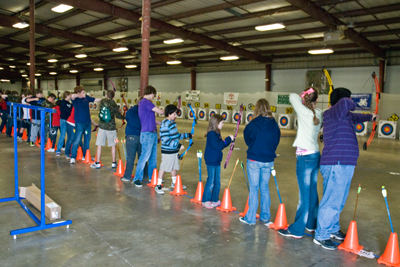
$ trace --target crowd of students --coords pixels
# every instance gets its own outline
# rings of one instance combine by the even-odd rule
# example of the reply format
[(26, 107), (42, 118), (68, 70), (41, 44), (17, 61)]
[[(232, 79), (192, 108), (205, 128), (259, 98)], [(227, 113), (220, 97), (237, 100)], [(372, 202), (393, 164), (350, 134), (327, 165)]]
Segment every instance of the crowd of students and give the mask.
[[(294, 222), (286, 229), (278, 230), (279, 234), (286, 237), (301, 238), (305, 230), (315, 233), (313, 242), (329, 250), (334, 250), (338, 247), (330, 238), (344, 240), (345, 235), (340, 229), (339, 220), (340, 214), (346, 202), (359, 153), (358, 144), (353, 124), (376, 119), (376, 114), (363, 114), (353, 113), (356, 104), (350, 99), (351, 91), (344, 88), (335, 88), (330, 97), (331, 107), (324, 112), (316, 108), (319, 93), (312, 88), (308, 88), (299, 95), (292, 93), (289, 99), (298, 117), (298, 130), (293, 146), (296, 147), (296, 172), (299, 189), (299, 202)], [(87, 96), (82, 86), (76, 86), (72, 95), (66, 90), (63, 95), (63, 100), (55, 102), (55, 94), (50, 94), (46, 100), (39, 89), (35, 91), (35, 98), (28, 90), (21, 93), (21, 102), (32, 105), (55, 108), (50, 132), (53, 140), (53, 146), (48, 152), (56, 152), (56, 156), (60, 156), (66, 134), (65, 153), (71, 164), (75, 163), (78, 146), (82, 147), (84, 156), (90, 144), (91, 132), (90, 102), (100, 101), (99, 128), (96, 143), (97, 147), (96, 160), (90, 167), (100, 169), (101, 148), (107, 142), (112, 154), (112, 168), (116, 167), (115, 147), (117, 136), (115, 118), (126, 119), (127, 123), (125, 130), (127, 153), (127, 160), (125, 172), (121, 180), (127, 182), (131, 180), (136, 155), (139, 155), (133, 182), (136, 187), (142, 187), (142, 181), (157, 168), (157, 146), (158, 142), (157, 125), (160, 125), (161, 153), (162, 157), (155, 189), (157, 194), (164, 195), (163, 178), (166, 171), (172, 174), (171, 190), (175, 185), (179, 163), (179, 152), (185, 149), (180, 140), (194, 137), (189, 133), (179, 133), (175, 121), (179, 109), (173, 105), (166, 106), (165, 111), (158, 108), (152, 102), (158, 92), (151, 85), (145, 88), (143, 97), (137, 99), (137, 104), (128, 110), (124, 118), (114, 100), (115, 91), (109, 90), (105, 99), (94, 98)], [(249, 209), (245, 216), (239, 218), (240, 222), (250, 225), (255, 225), (260, 193), (260, 222), (270, 225), (270, 198), (268, 184), (280, 139), (280, 130), (272, 114), (269, 102), (265, 99), (259, 99), (256, 103), (252, 120), (244, 129), (244, 140), (247, 146), (247, 171), (249, 183)], [(235, 141), (232, 134), (224, 139), (220, 135), (224, 124), (221, 115), (215, 115), (210, 118), (206, 134), (205, 159), (208, 177), (202, 198), (202, 206), (209, 209), (222, 205), (219, 199), (221, 185), (220, 168), (223, 156), (222, 150)], [(22, 135), (24, 129), (28, 129), (31, 146), (36, 140), (39, 128), (39, 114), (24, 111), (23, 120), (19, 123), (18, 140)], [(9, 113), (4, 103), (15, 100), (16, 92), (7, 92), (1, 95), (0, 110), (2, 121), (0, 132), (6, 125), (7, 129), (6, 135), (10, 137)], [(319, 204), (317, 182), (319, 170), (323, 177), (323, 196)], [(324, 147), (321, 155), (317, 139), (323, 122)], [(164, 114), (166, 118), (161, 122), (156, 120), (155, 113)], [(56, 151), (54, 146), (58, 130), (60, 135)]]

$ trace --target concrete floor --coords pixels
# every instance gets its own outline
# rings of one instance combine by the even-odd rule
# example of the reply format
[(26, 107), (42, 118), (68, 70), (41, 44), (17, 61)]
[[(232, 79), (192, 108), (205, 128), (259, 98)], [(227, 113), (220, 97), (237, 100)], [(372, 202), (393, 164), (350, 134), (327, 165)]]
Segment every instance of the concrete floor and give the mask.
[[(62, 218), (74, 221), (68, 230), (64, 227), (20, 235), (15, 241), (9, 231), (36, 225), (16, 202), (0, 203), (0, 266), (115, 266), (315, 266), (379, 266), (376, 261), (341, 251), (327, 251), (313, 244), (311, 235), (305, 235), (301, 240), (285, 238), (258, 222), (256, 226), (244, 225), (238, 221), (238, 214), (203, 209), (201, 205), (193, 204), (188, 196), (157, 195), (151, 187), (136, 188), (132, 183), (124, 183), (114, 176), (110, 168), (110, 151), (107, 147), (103, 150), (102, 161), (106, 168), (95, 170), (84, 164), (70, 165), (64, 156), (56, 158), (54, 153), (46, 153), (46, 193), (62, 206)], [(381, 194), (381, 186), (385, 185), (388, 191), (388, 198), (395, 231), (400, 229), (400, 210), (398, 206), (400, 199), (400, 177), (389, 172), (399, 173), (400, 141), (375, 138), (367, 151), (361, 151), (347, 203), (341, 215), (341, 228), (345, 233), (353, 215), (358, 183), (362, 186), (356, 217), (360, 244), (376, 255), (383, 254), (390, 232), (390, 228), (384, 200)], [(298, 188), (295, 173), (295, 150), (292, 146), (295, 134), (294, 130), (282, 130), (282, 136), (275, 165), (281, 195), (286, 207), (288, 222), (293, 222), (298, 200)], [(204, 132), (208, 123), (200, 121), (195, 130), (194, 144), (186, 157), (181, 174), (189, 196), (194, 197), (198, 180), (196, 150), (205, 148)], [(0, 198), (10, 197), (14, 195), (13, 148), (12, 139), (2, 134), (0, 138)], [(39, 149), (21, 142), (18, 149), (19, 155), (20, 186), (28, 186), (33, 183), (40, 187), (39, 158)], [(233, 205), (241, 212), (244, 208), (248, 194), (242, 170), (238, 166), (230, 187)], [(221, 171), (222, 182), (221, 197), (229, 182), (236, 158), (246, 161), (246, 148), (243, 138), (244, 124), (240, 129), (236, 146), (227, 169)], [(272, 176), (270, 182), (272, 220), (274, 219), (279, 202)], [(179, 130), (188, 132), (191, 128), (191, 121), (178, 120)], [(222, 133), (224, 137), (234, 132), (235, 124), (225, 124)], [(92, 136), (91, 155), (95, 154), (95, 135)], [(207, 180), (206, 167), (203, 159), (203, 184)], [(319, 181), (320, 199), (322, 196), (322, 176)], [(367, 139), (359, 137), (360, 148)], [(166, 184), (170, 185), (170, 175), (166, 174)], [(124, 137), (124, 130), (119, 130), (118, 137)], [(33, 211), (39, 216), (38, 212), (32, 207)]]

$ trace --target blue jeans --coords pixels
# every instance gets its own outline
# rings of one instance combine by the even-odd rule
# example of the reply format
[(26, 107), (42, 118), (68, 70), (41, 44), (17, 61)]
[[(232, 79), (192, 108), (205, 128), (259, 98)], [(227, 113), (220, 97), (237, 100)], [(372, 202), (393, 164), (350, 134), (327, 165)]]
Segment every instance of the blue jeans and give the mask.
[(260, 220), (267, 222), (269, 221), (271, 216), (270, 211), (270, 198), (269, 189), (268, 185), (271, 174), (271, 169), (274, 165), (274, 162), (259, 162), (255, 161), (247, 160), (247, 170), (249, 182), (250, 191), (249, 196), (249, 200), (248, 204), (249, 208), (244, 220), (249, 223), (253, 225), (256, 221), (256, 212), (258, 208), (259, 199), (258, 197), (259, 189), (261, 194), (261, 209)]
[(220, 171), (220, 166), (213, 166), (207, 165), (207, 173), (208, 175), (207, 180), (202, 198), (202, 202), (204, 203), (210, 201), (214, 202), (218, 202), (219, 194), (220, 194), (221, 180), (220, 175), (221, 169)]
[(87, 122), (89, 123), (75, 123), (76, 132), (72, 143), (72, 154), (71, 158), (76, 159), (77, 155), (77, 152), (79, 144), (82, 139), (82, 135), (84, 135), (84, 141), (82, 149), (83, 155), (84, 157), (86, 154), (86, 150), (89, 149), (90, 142), (91, 138), (91, 122)]
[[(52, 147), (54, 150), (56, 142), (57, 138), (57, 134), (60, 129), (60, 127), (58, 126), (52, 126), (54, 127), (50, 128), (49, 137), (51, 139), (52, 143)], [(59, 142), (60, 144), (60, 140), (59, 138)], [(62, 140), (61, 143), (63, 143)]]
[(352, 178), (354, 173), (355, 166), (347, 165), (323, 165), (319, 168), (324, 179), (323, 186), (323, 196), (320, 205), (318, 215), (318, 223), (314, 238), (318, 240), (325, 240), (330, 239), (330, 234), (339, 231), (340, 229), (339, 221), (341, 212), (346, 202), (348, 195)]
[[(67, 140), (65, 148), (65, 155), (69, 157), (70, 157), (71, 153), (71, 151), (72, 143), (75, 137), (76, 128), (70, 124), (67, 123)], [(79, 143), (80, 146), (82, 146), (82, 138), (80, 138)]]
[(67, 121), (63, 119), (60, 119), (60, 132), (59, 143), (58, 141), (56, 152), (61, 152), (61, 149), (63, 145), (65, 138), (65, 137), (67, 130)]
[(143, 174), (146, 163), (148, 160), (148, 168), (149, 180), (153, 171), (157, 166), (157, 145), (158, 141), (157, 136), (157, 132), (142, 132), (140, 135), (140, 141), (142, 148), (142, 153), (139, 158), (136, 168), (135, 176), (134, 181), (138, 180), (143, 181)]
[(318, 200), (317, 183), (319, 169), (320, 153), (318, 152), (313, 154), (303, 156), (299, 155), (297, 156), (296, 171), (299, 188), (299, 201), (295, 218), (295, 222), (289, 226), (289, 231), (296, 236), (302, 236), (306, 227), (309, 229), (315, 230), (317, 226), (318, 206), (319, 198)]
[(8, 110), (1, 110), (0, 113), (2, 113), (1, 117), (2, 121), (0, 127), (0, 132), (2, 132), (4, 127), (6, 127), (8, 118), (8, 114), (9, 114)]
[[(129, 179), (130, 180), (132, 175), (136, 154), (138, 155), (138, 158), (140, 158), (142, 150), (142, 148), (140, 142), (140, 136), (133, 135), (129, 135), (127, 136), (126, 137), (126, 146), (127, 154), (126, 167), (125, 172), (123, 178)], [(144, 171), (144, 177), (148, 177), (148, 175), (145, 166)]]

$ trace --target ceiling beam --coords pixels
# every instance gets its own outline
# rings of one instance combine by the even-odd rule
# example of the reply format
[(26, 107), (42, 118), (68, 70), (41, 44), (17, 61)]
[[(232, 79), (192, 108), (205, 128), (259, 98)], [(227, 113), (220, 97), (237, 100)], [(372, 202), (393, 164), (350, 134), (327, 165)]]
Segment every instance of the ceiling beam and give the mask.
[[(236, 55), (264, 63), (270, 62), (270, 58), (240, 48), (234, 47), (226, 43), (183, 29), (153, 18), (151, 21), (151, 28), (177, 36), (199, 42)], [(58, 3), (62, 3), (86, 10), (90, 10), (96, 12), (109, 15), (113, 15), (128, 21), (138, 22), (141, 17), (139, 13), (129, 10), (98, 0), (87, 1), (73, 0), (52, 0), (52, 2)]]

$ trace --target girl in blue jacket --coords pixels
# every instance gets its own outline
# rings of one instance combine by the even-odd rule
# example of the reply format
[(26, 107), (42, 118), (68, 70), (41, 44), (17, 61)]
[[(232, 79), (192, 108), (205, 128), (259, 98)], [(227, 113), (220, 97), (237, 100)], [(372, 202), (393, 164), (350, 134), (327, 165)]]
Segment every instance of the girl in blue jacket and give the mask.
[(274, 165), (274, 160), (276, 156), (275, 152), (280, 140), (280, 130), (274, 118), (273, 119), (269, 103), (266, 99), (259, 99), (256, 103), (252, 121), (247, 125), (244, 131), (244, 138), (248, 147), (247, 154), (247, 171), (249, 179), (249, 184), (250, 190), (248, 203), (249, 207), (248, 211), (245, 217), (240, 217), (239, 220), (243, 223), (251, 225), (255, 225), (256, 219), (256, 212), (258, 208), (258, 193), (260, 188), (261, 196), (261, 209), (260, 220), (268, 225), (270, 224), (270, 198), (268, 184), (271, 173), (271, 169)]
[(204, 208), (211, 209), (220, 206), (221, 204), (219, 197), (221, 183), (220, 182), (220, 167), (223, 156), (222, 150), (230, 144), (234, 138), (232, 134), (223, 141), (220, 132), (224, 124), (221, 116), (217, 114), (210, 118), (208, 127), (206, 135), (207, 139), (204, 157), (207, 167), (208, 178), (205, 186), (203, 195), (202, 200), (202, 204)]

